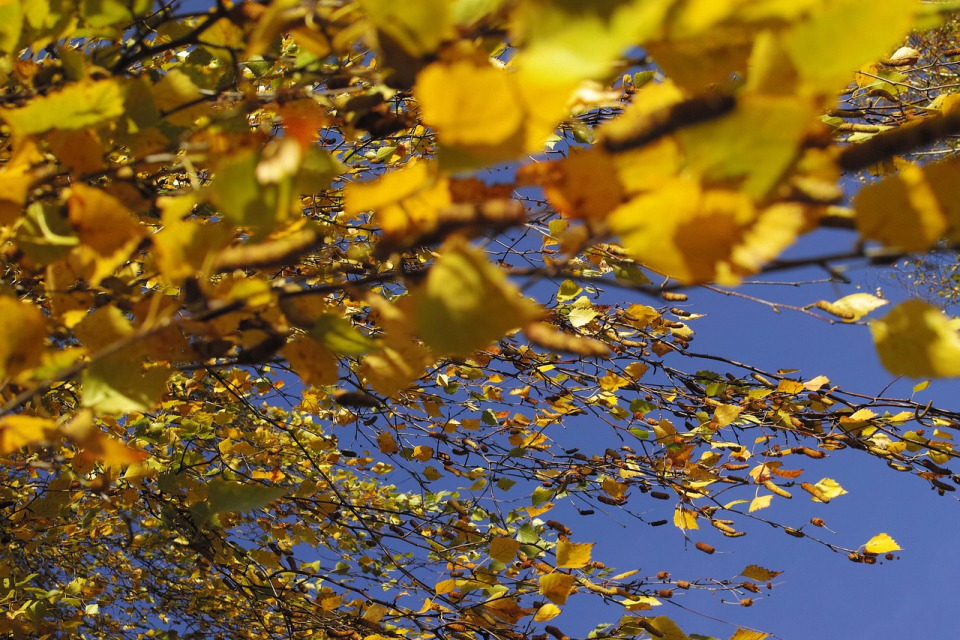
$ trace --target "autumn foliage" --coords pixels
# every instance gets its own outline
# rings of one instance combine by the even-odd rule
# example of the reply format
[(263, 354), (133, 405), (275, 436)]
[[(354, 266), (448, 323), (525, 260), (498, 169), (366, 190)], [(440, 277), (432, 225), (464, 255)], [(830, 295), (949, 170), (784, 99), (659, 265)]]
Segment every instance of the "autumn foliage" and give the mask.
[[(770, 513), (786, 498), (827, 504), (847, 493), (838, 481), (816, 473), (826, 455), (871, 455), (943, 492), (954, 491), (952, 436), (960, 416), (910, 399), (872, 398), (839, 388), (823, 375), (805, 379), (695, 352), (696, 294), (795, 266), (888, 259), (960, 240), (957, 159), (920, 164), (910, 154), (960, 131), (955, 93), (906, 102), (910, 74), (924, 55), (946, 65), (956, 53), (900, 47), (913, 29), (931, 30), (950, 16), (912, 0), (602, 0), (281, 0), (196, 6), (145, 0), (0, 2), (0, 550), (0, 632), (14, 637), (520, 640), (525, 637), (567, 639), (561, 612), (573, 598), (617, 603), (617, 617), (597, 620), (594, 637), (686, 639), (677, 622), (655, 609), (677, 593), (708, 592), (746, 606), (779, 572), (750, 564), (736, 579), (641, 573), (592, 541), (580, 516), (612, 512), (632, 527), (671, 526), (706, 558), (761, 522), (865, 564), (900, 548), (888, 534), (838, 544), (821, 538), (825, 520), (786, 524)], [(868, 323), (882, 363), (891, 373), (921, 378), (960, 376), (960, 341), (955, 322), (924, 301), (895, 305), (862, 291), (795, 310), (838, 323)], [(800, 236), (836, 226), (862, 238), (856, 253), (791, 262), (778, 259)], [(874, 174), (847, 207), (840, 180), (867, 169)], [(739, 628), (731, 640), (761, 640), (767, 634)], [(587, 425), (591, 438), (571, 441), (566, 428)]]

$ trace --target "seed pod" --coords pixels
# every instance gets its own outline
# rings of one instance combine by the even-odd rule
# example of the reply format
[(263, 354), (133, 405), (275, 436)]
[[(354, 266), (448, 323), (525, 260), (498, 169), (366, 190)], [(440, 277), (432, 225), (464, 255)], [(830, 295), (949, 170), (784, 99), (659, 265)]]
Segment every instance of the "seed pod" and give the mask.
[(668, 571), (662, 571), (657, 573), (656, 577), (660, 580), (665, 580), (669, 579), (670, 575)]
[(775, 494), (779, 496), (784, 498), (791, 499), (792, 495), (784, 489), (778, 486), (771, 481), (768, 480), (763, 482), (763, 486), (770, 491)]
[(743, 464), (737, 463), (732, 463), (728, 462), (721, 465), (721, 468), (732, 471), (741, 470), (748, 468), (750, 464), (742, 463)]
[(815, 526), (820, 527), (825, 527), (825, 523), (823, 519), (822, 518), (814, 517), (816, 518), (812, 518), (810, 522)]
[(716, 528), (721, 531), (725, 533), (736, 533), (736, 530), (729, 526), (728, 526), (727, 522), (731, 521), (711, 520), (711, 524)]
[(712, 554), (715, 553), (715, 548), (707, 543), (701, 542), (697, 542), (695, 546), (698, 550), (708, 554)]
[(753, 593), (760, 593), (761, 590), (760, 587), (753, 583), (748, 582), (744, 582), (739, 585), (739, 587), (744, 589)]
[(800, 538), (806, 537), (802, 531), (788, 527), (784, 527), (784, 532), (793, 537)]
[(570, 638), (560, 630), (556, 627), (548, 625), (543, 629), (557, 640), (570, 640)]
[(656, 527), (665, 525), (669, 522), (666, 520), (657, 520), (659, 521), (654, 521), (650, 523), (650, 525)]
[(450, 623), (445, 626), (452, 631), (462, 633), (466, 632), (466, 626), (462, 624), (456, 623)]
[(807, 447), (795, 447), (790, 450), (796, 454), (802, 454), (815, 459), (821, 459), (826, 457), (826, 452), (811, 448)]
[(955, 487), (947, 484), (940, 481), (935, 478), (930, 479), (931, 484), (935, 486), (939, 491), (940, 495), (943, 495), (944, 492), (951, 492), (955, 491)]
[(672, 302), (680, 302), (687, 301), (688, 297), (686, 294), (668, 291), (662, 291), (661, 295), (664, 300)]
[(568, 536), (572, 535), (572, 530), (565, 525), (554, 520), (546, 520), (545, 525), (549, 528)]
[(672, 590), (668, 589), (662, 589), (658, 591), (659, 598), (660, 597), (666, 599), (671, 599), (673, 594)]
[(800, 484), (801, 488), (809, 493), (815, 498), (821, 502), (826, 503), (830, 503), (830, 498), (825, 495), (817, 486), (805, 482)]
[(660, 500), (670, 500), (670, 495), (666, 493), (657, 491), (652, 491), (649, 495), (653, 498)]
[(676, 583), (677, 588), (686, 590), (690, 588), (691, 584), (691, 583), (688, 582), (683, 580), (678, 580)]
[(741, 600), (739, 604), (744, 607), (748, 607), (752, 606), (754, 602), (752, 598), (746, 598), (742, 600)]
[(742, 531), (738, 531), (728, 532), (724, 531), (722, 532), (724, 536), (733, 538), (745, 536), (746, 532)]

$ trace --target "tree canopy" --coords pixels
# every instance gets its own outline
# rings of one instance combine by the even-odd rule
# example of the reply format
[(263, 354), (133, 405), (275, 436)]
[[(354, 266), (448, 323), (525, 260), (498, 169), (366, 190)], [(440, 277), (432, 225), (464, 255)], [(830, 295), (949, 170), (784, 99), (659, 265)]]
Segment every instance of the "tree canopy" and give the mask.
[[(204, 4), (139, 0), (0, 0), (0, 457), (0, 631), (13, 637), (487, 640), (569, 639), (558, 617), (570, 601), (591, 599), (620, 607), (614, 620), (598, 619), (591, 637), (692, 639), (661, 605), (679, 592), (713, 594), (747, 607), (779, 572), (750, 563), (736, 579), (642, 573), (590, 539), (586, 516), (616, 515), (635, 530), (666, 525), (706, 557), (761, 522), (787, 534), (864, 564), (900, 550), (889, 531), (839, 544), (825, 539), (825, 518), (782, 523), (777, 508), (790, 497), (825, 504), (847, 493), (838, 481), (817, 473), (817, 462), (831, 455), (874, 456), (944, 495), (960, 481), (950, 468), (960, 413), (907, 398), (885, 397), (696, 350), (697, 292), (720, 291), (832, 324), (868, 324), (881, 361), (892, 374), (924, 379), (960, 376), (960, 340), (955, 322), (931, 304), (914, 299), (884, 310), (888, 300), (863, 291), (797, 308), (738, 293), (741, 282), (810, 265), (842, 283), (842, 265), (885, 263), (960, 240), (959, 161), (941, 152), (960, 126), (950, 75), (960, 49), (950, 48), (954, 4), (891, 0), (289, 0)], [(825, 228), (846, 229), (850, 251), (781, 257), (799, 238)], [(768, 634), (741, 627), (730, 640), (761, 640)], [(850, 203), (843, 193), (855, 175), (865, 180)]]

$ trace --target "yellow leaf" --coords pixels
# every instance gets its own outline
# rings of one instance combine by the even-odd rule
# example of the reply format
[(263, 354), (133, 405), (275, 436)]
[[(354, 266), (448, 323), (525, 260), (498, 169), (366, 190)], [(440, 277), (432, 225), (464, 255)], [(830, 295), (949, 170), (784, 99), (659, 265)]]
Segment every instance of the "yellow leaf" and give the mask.
[(817, 305), (820, 308), (832, 314), (843, 318), (845, 322), (853, 322), (859, 320), (872, 311), (882, 306), (889, 304), (888, 301), (866, 293), (857, 293), (843, 297), (832, 303), (823, 306)]
[(649, 368), (646, 364), (639, 362), (635, 362), (625, 367), (624, 371), (633, 381), (639, 380), (646, 373)]
[(98, 460), (108, 467), (123, 467), (137, 463), (142, 463), (148, 456), (146, 452), (130, 448), (121, 441), (103, 432), (94, 422), (92, 412), (84, 410), (77, 413), (75, 417), (62, 428), (62, 433), (81, 447), (81, 451), (78, 455), (82, 458), (92, 458)]
[(540, 577), (539, 582), (539, 593), (555, 604), (560, 605), (565, 604), (572, 588), (576, 581), (576, 576), (560, 573), (550, 573)]
[(85, 80), (67, 85), (64, 89), (35, 98), (22, 107), (15, 109), (0, 109), (0, 117), (10, 125), (15, 137), (41, 133), (54, 129), (73, 130), (96, 126), (124, 114), (124, 93), (120, 79), (110, 79), (97, 81)]
[[(864, 238), (881, 242), (887, 246), (912, 251), (921, 251), (933, 245), (944, 233), (950, 223), (924, 170), (914, 165), (904, 163), (897, 174), (861, 188), (854, 201), (857, 228)], [(951, 183), (950, 192), (956, 192), (955, 181)], [(945, 185), (938, 183), (942, 190)]]
[(738, 628), (737, 630), (729, 640), (764, 640), (770, 636), (770, 634), (763, 632), (741, 628)]
[(743, 576), (759, 582), (766, 582), (778, 576), (784, 572), (780, 571), (772, 571), (761, 567), (757, 565), (749, 565), (739, 574)]
[(771, 495), (765, 495), (763, 496), (759, 496), (753, 499), (750, 504), (749, 508), (749, 512), (753, 512), (759, 510), (769, 507), (773, 496)]
[(569, 217), (591, 220), (602, 220), (624, 200), (624, 196), (613, 159), (598, 145), (585, 150), (573, 149), (567, 157), (551, 163), (541, 163), (529, 166), (535, 167), (543, 174), (541, 182), (545, 194), (557, 211)]
[(369, 385), (376, 392), (389, 397), (406, 388), (414, 381), (422, 375), (426, 366), (434, 361), (428, 350), (417, 343), (408, 341), (405, 345), (398, 345), (398, 348), (385, 347), (378, 351), (365, 357), (361, 366), (361, 372)]
[(0, 380), (5, 381), (18, 374), (39, 364), (46, 335), (46, 319), (38, 309), (27, 303), (22, 303), (10, 297), (0, 296)]
[(418, 460), (422, 462), (427, 462), (431, 460), (435, 451), (431, 447), (419, 445), (419, 446), (414, 447), (413, 457)]
[(425, 122), (437, 130), (441, 142), (453, 145), (497, 145), (515, 135), (523, 123), (524, 112), (513, 90), (513, 80), (507, 70), (489, 64), (477, 65), (470, 61), (464, 60), (448, 64), (431, 64), (419, 74), (415, 91)]
[(488, 62), (460, 60), (449, 63), (435, 62), (419, 73), (415, 91), (425, 122), (437, 130), (440, 146), (439, 161), (444, 168), (452, 172), (494, 164), (540, 150), (559, 122), (568, 112), (567, 104), (574, 86), (552, 80), (544, 84), (540, 78), (494, 66)]
[(196, 203), (196, 198), (188, 195), (177, 197), (162, 197), (158, 199), (158, 206), (163, 212), (164, 228), (152, 237), (155, 259), (165, 281), (174, 286), (179, 286), (185, 278), (193, 276), (200, 272), (209, 272), (213, 255), (229, 243), (233, 235), (232, 230), (225, 224), (205, 224), (197, 220), (184, 220)]
[[(744, 194), (720, 189), (702, 190), (700, 183), (686, 178), (665, 181), (658, 190), (640, 195), (616, 209), (608, 218), (611, 229), (618, 234), (629, 253), (652, 269), (686, 282), (717, 281), (734, 285), (745, 275), (755, 272), (793, 242), (804, 224), (802, 208), (784, 204), (757, 211), (751, 199)], [(662, 211), (671, 211), (671, 216), (663, 215)]]
[(551, 620), (559, 615), (561, 611), (559, 607), (552, 603), (548, 603), (541, 606), (534, 615), (534, 620), (537, 622), (545, 622)]
[(502, 337), (510, 330), (524, 325), (540, 316), (542, 312), (537, 304), (523, 297), (487, 259), (482, 253), (472, 248), (462, 238), (453, 238), (442, 246), (440, 257), (430, 269), (424, 285), (414, 291), (416, 321), (419, 335), (437, 356), (467, 355)]
[[(912, 0), (889, 0), (879, 3), (869, 0), (838, 0), (830, 2), (818, 2), (815, 11), (806, 19), (787, 31), (783, 38), (784, 44), (801, 76), (808, 92), (828, 95), (849, 83), (853, 73), (867, 61), (886, 55), (900, 42), (912, 26), (917, 3)], [(857, 25), (858, 38), (849, 38), (850, 25)]]
[(714, 419), (719, 427), (723, 427), (728, 425), (737, 419), (742, 411), (742, 407), (734, 405), (718, 405), (714, 411)]
[(659, 632), (656, 636), (658, 640), (688, 640), (688, 636), (669, 618), (665, 616), (659, 616), (655, 618), (646, 618), (646, 622)]
[(378, 448), (382, 454), (388, 455), (399, 451), (399, 447), (393, 435), (387, 432), (382, 432), (377, 437)]
[(457, 580), (453, 579), (447, 579), (438, 582), (435, 586), (436, 595), (440, 595), (451, 592), (455, 590), (457, 586)]
[(401, 169), (388, 173), (376, 181), (364, 183), (352, 183), (347, 186), (344, 193), (344, 211), (347, 215), (354, 216), (370, 211), (375, 211), (375, 220), (386, 238), (394, 242), (399, 242), (406, 238), (436, 230), (439, 218), (438, 210), (452, 203), (448, 178), (438, 176), (436, 164), (424, 161), (416, 162), (412, 161)]
[(591, 79), (599, 80), (607, 77), (612, 66), (626, 48), (639, 42), (657, 31), (671, 5), (664, 2), (629, 1), (608, 5), (602, 3), (528, 2), (518, 3), (513, 16), (513, 25), (526, 45), (518, 56), (517, 63), (525, 73), (536, 77), (568, 83)]
[(193, 123), (193, 114), (189, 113), (192, 108), (180, 109), (185, 105), (195, 102), (202, 98), (203, 94), (188, 75), (178, 69), (172, 69), (163, 75), (159, 81), (151, 88), (154, 103), (159, 110), (166, 113), (174, 112), (166, 117), (173, 125), (188, 126)]
[(556, 564), (557, 568), (582, 568), (590, 563), (591, 553), (594, 543), (573, 543), (565, 540), (561, 540), (557, 543), (556, 552)]
[[(833, 499), (847, 493), (835, 480), (828, 478), (823, 478), (814, 485), (826, 498)], [(822, 501), (812, 496), (812, 500), (816, 502), (820, 502)]]
[(803, 383), (794, 380), (782, 379), (779, 382), (775, 392), (784, 393), (790, 395), (797, 395), (805, 389)]
[[(156, 401), (166, 389), (166, 381), (170, 374), (169, 369), (163, 366), (147, 364), (143, 356), (143, 350), (147, 345), (135, 341), (128, 347), (108, 357), (100, 359), (86, 368), (82, 375), (83, 405), (104, 413), (124, 413), (152, 409)], [(130, 338), (136, 331), (123, 312), (116, 307), (108, 306), (99, 308), (74, 327), (74, 332), (92, 354), (122, 340)]]
[(699, 515), (697, 512), (688, 510), (678, 506), (675, 510), (674, 519), (673, 519), (675, 526), (682, 530), (698, 530), (699, 528), (697, 521)]
[(512, 562), (516, 557), (517, 552), (520, 547), (520, 542), (511, 538), (503, 537), (495, 537), (491, 542), (489, 552), (491, 558), (499, 562), (506, 564)]
[(960, 337), (951, 322), (940, 310), (919, 300), (909, 300), (896, 307), (881, 320), (873, 321), (870, 326), (880, 359), (885, 368), (894, 375), (903, 375), (916, 378), (960, 377)]
[[(436, 50), (444, 40), (455, 35), (449, 12), (450, 3), (443, 0), (422, 0), (412, 4), (399, 4), (391, 0), (361, 0), (360, 5), (377, 29), (405, 49), (408, 54), (415, 57), (421, 57)], [(385, 45), (383, 35), (380, 35), (381, 47)]]
[(55, 439), (58, 432), (54, 421), (49, 419), (29, 416), (15, 415), (0, 419), (0, 454), (8, 454), (32, 443), (43, 442)]
[(706, 180), (743, 180), (739, 188), (742, 192), (758, 198), (767, 194), (777, 185), (795, 159), (809, 127), (817, 112), (816, 106), (812, 101), (794, 96), (761, 96), (748, 94), (739, 100), (733, 112), (721, 118), (681, 129), (677, 137), (688, 161), (686, 169), (696, 171)]
[(802, 384), (807, 391), (815, 391), (819, 389), (825, 385), (829, 385), (829, 380), (826, 376), (820, 375)]
[(612, 497), (619, 500), (623, 497), (629, 485), (627, 485), (616, 481), (608, 477), (603, 480), (601, 487), (603, 491)]
[(538, 507), (525, 507), (528, 517), (534, 518), (547, 512), (551, 510), (556, 504), (552, 502), (548, 502)]
[(132, 249), (147, 232), (132, 216), (130, 212), (120, 201), (101, 190), (77, 183), (72, 186), (68, 201), (70, 222), (77, 231), (82, 243), (94, 249), (98, 254), (109, 256), (127, 247)]
[(902, 548), (887, 534), (882, 532), (873, 537), (866, 543), (864, 548), (865, 552), (875, 554), (881, 554), (899, 550)]
[(286, 344), (278, 353), (287, 360), (304, 384), (312, 386), (332, 385), (338, 381), (338, 361), (332, 353), (308, 336), (301, 336)]

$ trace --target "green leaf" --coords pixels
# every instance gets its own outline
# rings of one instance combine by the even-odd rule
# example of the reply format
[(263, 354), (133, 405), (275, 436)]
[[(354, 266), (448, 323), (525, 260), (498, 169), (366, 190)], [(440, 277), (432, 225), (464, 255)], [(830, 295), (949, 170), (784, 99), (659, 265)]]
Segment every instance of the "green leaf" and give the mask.
[(124, 114), (124, 90), (119, 79), (96, 81), (84, 81), (72, 84), (59, 91), (33, 99), (26, 106), (15, 109), (0, 109), (0, 117), (8, 123), (16, 136), (44, 133), (53, 129), (74, 130), (100, 125)]
[(146, 369), (139, 359), (129, 357), (121, 353), (94, 363), (84, 371), (81, 381), (83, 396), (82, 400), (83, 406), (88, 407), (99, 413), (116, 414), (151, 410), (166, 389), (166, 383), (170, 375), (170, 370), (165, 367), (153, 367)]
[(420, 336), (437, 356), (454, 355), (468, 355), (502, 337), (508, 332), (538, 318), (542, 314), (539, 305), (523, 297), (487, 259), (482, 253), (470, 247), (460, 238), (453, 238), (443, 246), (439, 260), (430, 268), (425, 284), (414, 292), (416, 318)]
[(349, 356), (360, 356), (378, 348), (376, 342), (359, 331), (346, 319), (335, 313), (325, 313), (319, 317), (309, 332), (310, 337), (334, 353)]
[(564, 280), (559, 289), (557, 296), (557, 302), (564, 302), (573, 299), (583, 291), (583, 290), (578, 284), (571, 280)]
[(216, 479), (207, 483), (208, 493), (208, 500), (211, 510), (216, 513), (245, 511), (259, 509), (288, 494), (290, 490), (280, 487), (271, 487), (255, 484), (243, 484), (238, 482)]

